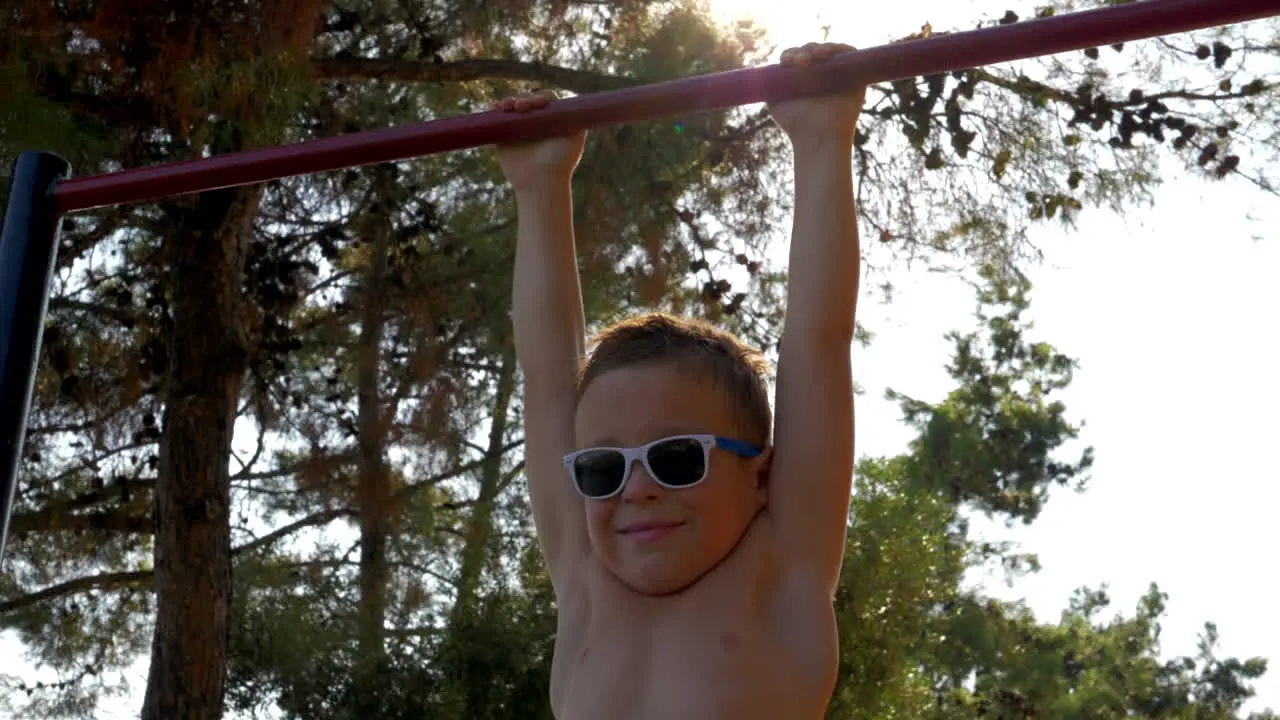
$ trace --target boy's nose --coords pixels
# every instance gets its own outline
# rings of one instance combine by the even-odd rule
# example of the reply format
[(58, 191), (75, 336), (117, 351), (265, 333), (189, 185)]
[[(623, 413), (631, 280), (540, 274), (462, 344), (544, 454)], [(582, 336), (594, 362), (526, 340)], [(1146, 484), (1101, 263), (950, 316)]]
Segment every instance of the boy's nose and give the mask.
[(642, 462), (636, 461), (632, 468), (621, 495), (623, 501), (637, 503), (649, 502), (658, 498), (663, 488), (652, 479)]

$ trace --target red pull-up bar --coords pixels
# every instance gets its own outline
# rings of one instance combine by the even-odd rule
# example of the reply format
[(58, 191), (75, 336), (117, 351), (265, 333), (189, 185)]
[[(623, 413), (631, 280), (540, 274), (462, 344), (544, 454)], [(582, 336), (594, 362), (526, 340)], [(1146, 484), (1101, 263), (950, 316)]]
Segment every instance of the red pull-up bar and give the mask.
[(58, 208), (63, 212), (262, 182), (284, 177), (385, 162), (604, 125), (627, 123), (837, 90), (853, 84), (882, 82), (980, 66), (1240, 22), (1280, 14), (1280, 0), (1147, 0), (1118, 6), (909, 41), (849, 53), (826, 61), (818, 73), (802, 72), (775, 65), (724, 72), (565, 99), (537, 113), (525, 115), (483, 113), (394, 128), (65, 181), (55, 191)]
[(24, 152), (15, 165), (7, 209), (0, 233), (0, 559), (4, 551), (58, 240), (60, 217), (65, 213), (114, 204), (143, 201), (361, 165), (373, 164), (598, 126), (651, 120), (663, 117), (840, 90), (845, 87), (932, 74), (1247, 21), (1280, 14), (1280, 0), (1146, 0), (1091, 11), (921, 39), (854, 52), (828, 60), (818, 72), (796, 71), (775, 65), (709, 75), (562, 100), (541, 111), (525, 115), (485, 113), (427, 123), (71, 180), (66, 162), (50, 153)]

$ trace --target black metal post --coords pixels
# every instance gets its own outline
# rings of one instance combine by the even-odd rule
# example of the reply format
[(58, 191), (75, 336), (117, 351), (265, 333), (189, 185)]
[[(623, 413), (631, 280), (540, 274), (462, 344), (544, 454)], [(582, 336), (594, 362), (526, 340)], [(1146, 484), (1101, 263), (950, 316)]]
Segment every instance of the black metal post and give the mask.
[(7, 207), (0, 230), (0, 562), (3, 558), (15, 496), (27, 418), (31, 401), (60, 232), (60, 217), (53, 191), (56, 184), (70, 175), (70, 165), (58, 156), (43, 152), (26, 152), (19, 156), (14, 166)]

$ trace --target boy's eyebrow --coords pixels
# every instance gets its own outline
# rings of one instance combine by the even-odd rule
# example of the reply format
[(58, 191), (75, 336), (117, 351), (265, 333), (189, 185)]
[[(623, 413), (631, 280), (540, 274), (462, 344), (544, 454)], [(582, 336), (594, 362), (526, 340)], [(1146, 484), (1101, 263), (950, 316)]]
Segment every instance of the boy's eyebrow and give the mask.
[[(637, 444), (636, 448), (664, 438), (701, 434), (713, 434), (704, 432), (692, 430), (687, 427), (668, 426), (648, 435), (649, 439)], [(625, 448), (634, 446), (623, 442), (612, 435), (593, 439), (582, 446), (583, 448), (598, 447), (606, 447)]]
[(595, 437), (581, 445), (581, 448), (604, 447), (622, 447), (625, 445), (610, 435), (605, 437)]
[(682, 427), (669, 426), (663, 428), (655, 434), (650, 442), (665, 438), (676, 436), (681, 436), (703, 434), (712, 434), (704, 432), (692, 430), (686, 426)]

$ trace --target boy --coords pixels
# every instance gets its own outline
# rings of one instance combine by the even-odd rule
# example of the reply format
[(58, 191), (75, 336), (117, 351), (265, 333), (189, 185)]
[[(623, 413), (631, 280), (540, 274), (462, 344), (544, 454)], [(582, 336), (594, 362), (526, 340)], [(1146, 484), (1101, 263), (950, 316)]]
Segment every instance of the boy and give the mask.
[[(850, 362), (860, 262), (852, 188), (852, 141), (865, 90), (841, 96), (798, 100), (770, 106), (774, 119), (792, 140), (795, 163), (795, 202), (786, 326), (780, 350), (774, 441), (761, 357), (726, 334), (663, 314), (638, 317), (605, 331), (584, 366), (585, 331), (573, 236), (570, 181), (584, 146), (585, 134), (498, 148), (498, 159), (517, 196), (518, 235), (513, 297), (514, 340), (525, 378), (526, 461), (536, 529), (557, 597), (559, 616), (550, 692), (553, 709), (560, 720), (803, 719), (822, 718), (835, 683), (838, 659), (833, 597), (842, 561), (853, 463), (853, 398)], [(783, 53), (782, 63), (800, 68), (853, 48), (836, 44), (812, 44)], [(497, 112), (535, 112), (554, 100), (548, 95), (527, 95), (498, 102)]]

